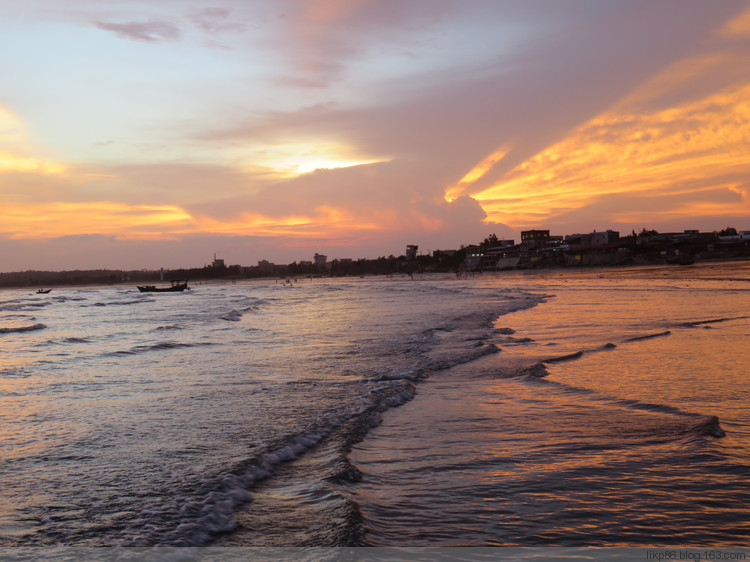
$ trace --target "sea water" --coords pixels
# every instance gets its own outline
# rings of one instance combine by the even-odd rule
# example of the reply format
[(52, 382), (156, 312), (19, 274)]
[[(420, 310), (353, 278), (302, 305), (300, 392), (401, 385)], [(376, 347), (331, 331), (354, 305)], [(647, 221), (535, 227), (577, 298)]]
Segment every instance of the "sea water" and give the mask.
[(748, 346), (750, 335), (750, 271), (744, 263), (687, 268), (648, 268), (511, 277), (516, 284), (550, 295), (539, 307), (498, 317), (494, 341), (504, 352), (438, 373), (423, 385), (412, 405), (391, 414), (353, 451), (352, 460), (366, 475), (352, 491), (364, 518), (364, 541), (370, 545), (491, 546), (746, 546), (750, 531), (750, 432)]
[(20, 289), (0, 292), (0, 546), (75, 545), (79, 546), (234, 545), (272, 546), (621, 545), (679, 544), (742, 545), (748, 536), (748, 372), (745, 361), (750, 323), (750, 267), (741, 263), (681, 267), (484, 274), (471, 277), (428, 275), (197, 285), (184, 293), (147, 294), (128, 286), (59, 288), (44, 296)]

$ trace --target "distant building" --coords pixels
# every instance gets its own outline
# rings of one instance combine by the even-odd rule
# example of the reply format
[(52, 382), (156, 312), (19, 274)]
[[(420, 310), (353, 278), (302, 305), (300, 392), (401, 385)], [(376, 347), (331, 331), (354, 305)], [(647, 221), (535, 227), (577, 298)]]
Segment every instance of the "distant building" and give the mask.
[(274, 272), (276, 268), (276, 265), (266, 260), (259, 260), (258, 263), (258, 269), (260, 272), (270, 274)]
[(567, 245), (573, 246), (582, 245), (582, 239), (584, 235), (577, 233), (575, 234), (570, 234), (565, 236), (564, 240)]
[(225, 267), (225, 263), (224, 259), (218, 259), (214, 253), (214, 258), (212, 263), (212, 267), (215, 268), (223, 268)]
[(479, 269), (482, 263), (483, 253), (481, 247), (477, 245), (470, 245), (466, 247), (466, 255), (465, 260), (467, 269), (471, 271)]
[(406, 258), (408, 261), (412, 261), (416, 260), (418, 248), (418, 245), (407, 245), (406, 250)]
[(576, 234), (565, 236), (565, 242), (571, 246), (599, 246), (615, 244), (620, 241), (620, 232), (609, 230), (599, 232), (595, 231), (588, 234)]
[(455, 255), (457, 251), (458, 250), (436, 250), (434, 251), (433, 252), (433, 257), (437, 258), (446, 257), (451, 257)]
[(529, 230), (521, 232), (521, 248), (526, 251), (538, 249), (545, 247), (550, 239), (550, 230)]
[(326, 269), (327, 265), (327, 257), (328, 256), (316, 253), (314, 255), (314, 260), (315, 266), (318, 270), (322, 271)]
[(589, 243), (589, 245), (603, 245), (616, 244), (620, 238), (620, 234), (618, 231), (606, 230), (607, 231), (600, 232), (594, 231), (585, 237), (584, 236), (584, 241)]
[(737, 233), (733, 235), (721, 235), (717, 238), (722, 242), (738, 242), (743, 241), (750, 240), (750, 231), (737, 231)]

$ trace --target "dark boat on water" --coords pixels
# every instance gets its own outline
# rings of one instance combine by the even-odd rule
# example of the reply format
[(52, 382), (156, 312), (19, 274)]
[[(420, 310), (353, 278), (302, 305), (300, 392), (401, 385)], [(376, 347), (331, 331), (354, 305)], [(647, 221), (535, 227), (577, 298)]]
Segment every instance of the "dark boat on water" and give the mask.
[(43, 289), (41, 288), (36, 291), (37, 294), (46, 294), (50, 293), (52, 289)]
[(170, 286), (166, 287), (159, 287), (152, 285), (148, 285), (136, 286), (140, 292), (181, 292), (187, 289), (189, 289), (187, 280), (172, 280)]

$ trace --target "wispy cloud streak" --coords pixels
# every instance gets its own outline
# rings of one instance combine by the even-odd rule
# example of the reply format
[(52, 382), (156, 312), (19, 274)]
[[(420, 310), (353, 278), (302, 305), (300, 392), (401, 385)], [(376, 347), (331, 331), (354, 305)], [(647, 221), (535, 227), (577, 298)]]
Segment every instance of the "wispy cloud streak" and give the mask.
[(174, 41), (180, 38), (181, 32), (177, 26), (169, 22), (163, 21), (148, 21), (144, 22), (112, 23), (114, 22), (95, 22), (96, 27), (106, 31), (114, 32), (120, 38), (134, 41), (149, 42)]

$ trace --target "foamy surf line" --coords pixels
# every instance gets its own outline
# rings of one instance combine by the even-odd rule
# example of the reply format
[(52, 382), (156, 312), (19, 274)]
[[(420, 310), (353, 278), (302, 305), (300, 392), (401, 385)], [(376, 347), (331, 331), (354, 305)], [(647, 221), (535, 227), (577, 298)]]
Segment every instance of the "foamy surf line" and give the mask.
[[(210, 543), (219, 536), (237, 529), (236, 512), (245, 505), (252, 511), (253, 489), (261, 483), (273, 484), (274, 475), (281, 465), (298, 460), (327, 443), (336, 443), (338, 462), (336, 472), (324, 477), (344, 481), (358, 480), (359, 470), (349, 462), (347, 455), (353, 445), (362, 440), (370, 430), (381, 422), (381, 413), (410, 401), (418, 391), (416, 385), (432, 373), (470, 362), (498, 351), (496, 346), (484, 342), (494, 320), (505, 313), (535, 306), (543, 297), (531, 297), (499, 303), (493, 313), (485, 310), (456, 318), (448, 323), (409, 338), (402, 343), (406, 353), (415, 353), (419, 364), (397, 373), (387, 373), (357, 381), (363, 387), (356, 404), (351, 404), (332, 416), (327, 422), (318, 424), (306, 432), (284, 438), (235, 468), (203, 484), (204, 491), (172, 504), (157, 506), (144, 513), (152, 530), (147, 536), (131, 536), (132, 543), (177, 546), (198, 546)], [(358, 506), (351, 501), (352, 518), (357, 519)], [(179, 521), (168, 530), (164, 527), (175, 518)], [(444, 333), (443, 337), (436, 337), (436, 331)]]
[[(234, 514), (238, 508), (253, 501), (252, 491), (255, 486), (271, 478), (279, 466), (298, 459), (346, 426), (354, 423), (344, 438), (344, 446), (341, 452), (343, 460), (350, 447), (380, 421), (379, 413), (393, 407), (397, 407), (411, 400), (415, 393), (415, 387), (408, 380), (379, 383), (362, 395), (369, 398), (367, 403), (354, 405), (304, 433), (287, 437), (267, 446), (264, 451), (233, 469), (201, 484), (202, 491), (197, 494), (175, 490), (171, 496), (177, 499), (174, 503), (157, 505), (143, 512), (146, 523), (142, 529), (131, 529), (125, 533), (126, 540), (134, 546), (146, 544), (160, 546), (202, 546), (209, 543), (218, 536), (233, 531), (237, 526)], [(356, 479), (357, 470), (347, 463), (336, 476), (345, 479)], [(363, 381), (356, 384), (368, 384)]]

